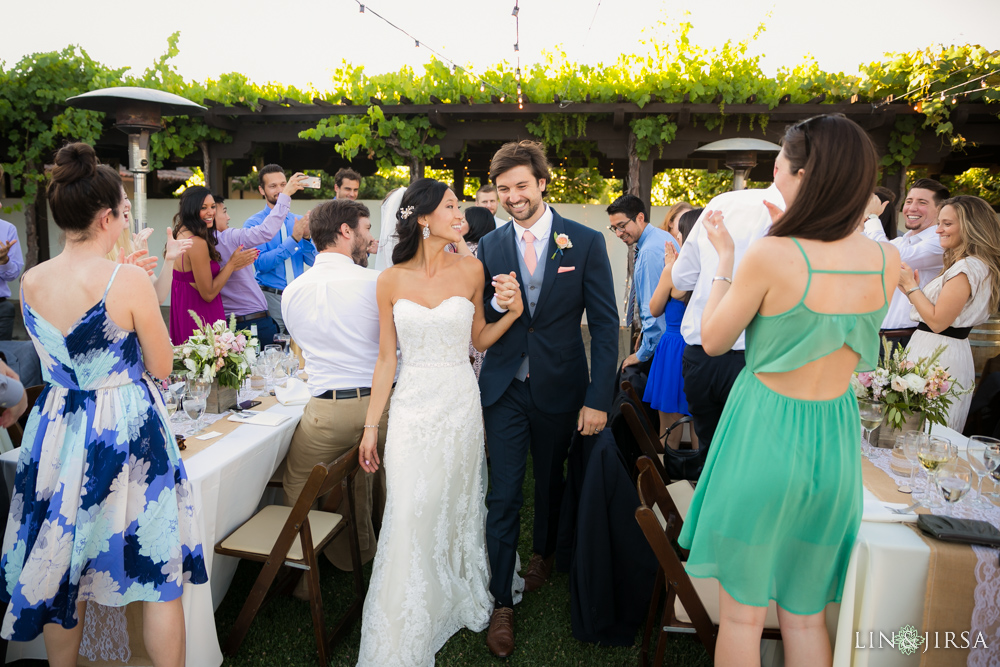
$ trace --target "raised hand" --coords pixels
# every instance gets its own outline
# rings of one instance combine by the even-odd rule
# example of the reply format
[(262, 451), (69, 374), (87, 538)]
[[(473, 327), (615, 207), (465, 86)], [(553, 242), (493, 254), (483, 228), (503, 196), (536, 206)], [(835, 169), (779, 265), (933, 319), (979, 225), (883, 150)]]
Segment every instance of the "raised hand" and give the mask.
[(17, 243), (17, 239), (13, 239), (13, 240), (5, 242), (0, 241), (0, 265), (7, 264), (9, 260), (9, 251), (14, 244)]
[(167, 238), (164, 253), (164, 262), (170, 262), (175, 261), (178, 257), (186, 251), (194, 244), (192, 238), (178, 239), (174, 238), (172, 229), (168, 228), (166, 232)]
[(136, 251), (126, 256), (123, 248), (119, 248), (118, 263), (135, 265), (145, 270), (150, 276), (154, 276), (154, 270), (158, 262), (158, 257), (146, 257), (148, 250), (142, 249)]
[(707, 237), (720, 256), (724, 254), (733, 254), (735, 247), (733, 240), (724, 223), (724, 215), (719, 211), (708, 211), (703, 224)]
[(290, 197), (294, 194), (304, 189), (304, 180), (308, 177), (300, 172), (297, 172), (288, 180), (284, 189), (283, 188), (283, 193)]
[(763, 203), (767, 209), (769, 214), (771, 218), (772, 224), (777, 223), (781, 218), (784, 214), (784, 211), (776, 205), (769, 201), (765, 200)]
[(907, 263), (901, 262), (898, 284), (899, 288), (905, 293), (919, 285), (919, 271), (912, 269)]
[(679, 255), (679, 254), (671, 241), (665, 242), (664, 265), (664, 269), (668, 271), (671, 270)]
[(147, 227), (132, 235), (133, 247), (137, 249), (148, 249), (148, 245), (147, 241), (153, 232), (152, 228)]
[(257, 258), (259, 251), (255, 247), (247, 249), (240, 245), (233, 253), (226, 265), (232, 265), (233, 271), (239, 270), (253, 263)]
[(309, 237), (309, 215), (308, 214), (296, 220), (293, 226), (292, 236), (297, 242)]

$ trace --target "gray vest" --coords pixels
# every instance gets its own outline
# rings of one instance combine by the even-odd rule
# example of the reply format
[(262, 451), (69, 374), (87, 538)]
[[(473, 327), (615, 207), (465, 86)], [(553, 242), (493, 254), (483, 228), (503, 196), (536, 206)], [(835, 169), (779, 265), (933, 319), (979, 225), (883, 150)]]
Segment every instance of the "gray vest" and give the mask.
[[(528, 296), (525, 305), (529, 312), (529, 316), (533, 317), (537, 301), (541, 291), (543, 281), (548, 250), (548, 243), (546, 239), (545, 248), (537, 264), (533, 275), (529, 273), (525, 265), (523, 255), (519, 252), (516, 243), (514, 248), (518, 258), (520, 284), (524, 285), (524, 294)], [(529, 373), (529, 358), (527, 353), (514, 377), (523, 382)], [(539, 240), (538, 238), (535, 242), (536, 247)]]

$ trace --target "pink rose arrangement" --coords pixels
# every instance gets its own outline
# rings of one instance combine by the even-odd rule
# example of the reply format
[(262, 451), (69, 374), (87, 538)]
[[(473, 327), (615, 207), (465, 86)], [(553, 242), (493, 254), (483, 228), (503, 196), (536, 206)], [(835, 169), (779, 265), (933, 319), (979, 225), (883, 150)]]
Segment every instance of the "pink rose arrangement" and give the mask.
[(907, 417), (920, 411), (928, 423), (945, 424), (948, 409), (955, 398), (972, 390), (960, 387), (951, 377), (948, 371), (937, 362), (944, 349), (943, 345), (929, 356), (914, 360), (906, 358), (904, 350), (898, 347), (893, 352), (887, 340), (882, 338), (884, 355), (877, 368), (872, 371), (856, 372), (852, 378), (851, 385), (857, 397), (874, 399), (885, 405), (885, 424), (899, 430)]
[(235, 318), (231, 317), (228, 323), (224, 320), (219, 320), (211, 324), (204, 323), (194, 311), (189, 311), (198, 327), (183, 344), (174, 346), (174, 372), (183, 374), (191, 378), (199, 377), (209, 382), (218, 381), (220, 386), (239, 389), (254, 364), (259, 343), (247, 330), (237, 330), (235, 326)]

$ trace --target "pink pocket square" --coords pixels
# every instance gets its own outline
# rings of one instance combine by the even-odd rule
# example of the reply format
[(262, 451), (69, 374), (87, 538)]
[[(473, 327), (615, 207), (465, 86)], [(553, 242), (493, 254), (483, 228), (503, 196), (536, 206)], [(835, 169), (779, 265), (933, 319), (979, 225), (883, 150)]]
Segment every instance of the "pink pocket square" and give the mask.
[(570, 272), (575, 270), (575, 266), (560, 266), (557, 271), (557, 273), (563, 273)]

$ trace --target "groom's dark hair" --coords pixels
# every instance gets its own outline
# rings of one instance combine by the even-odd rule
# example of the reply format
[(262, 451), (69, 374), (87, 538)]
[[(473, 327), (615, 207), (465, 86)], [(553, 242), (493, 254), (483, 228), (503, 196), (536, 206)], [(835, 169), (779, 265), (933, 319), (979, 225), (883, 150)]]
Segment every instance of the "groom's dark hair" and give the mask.
[[(506, 143), (497, 151), (491, 161), (489, 177), (491, 182), (495, 185), (498, 176), (518, 166), (528, 166), (536, 180), (545, 179), (547, 185), (552, 179), (544, 145), (539, 142), (527, 140)], [(544, 195), (547, 190), (542, 190)]]

